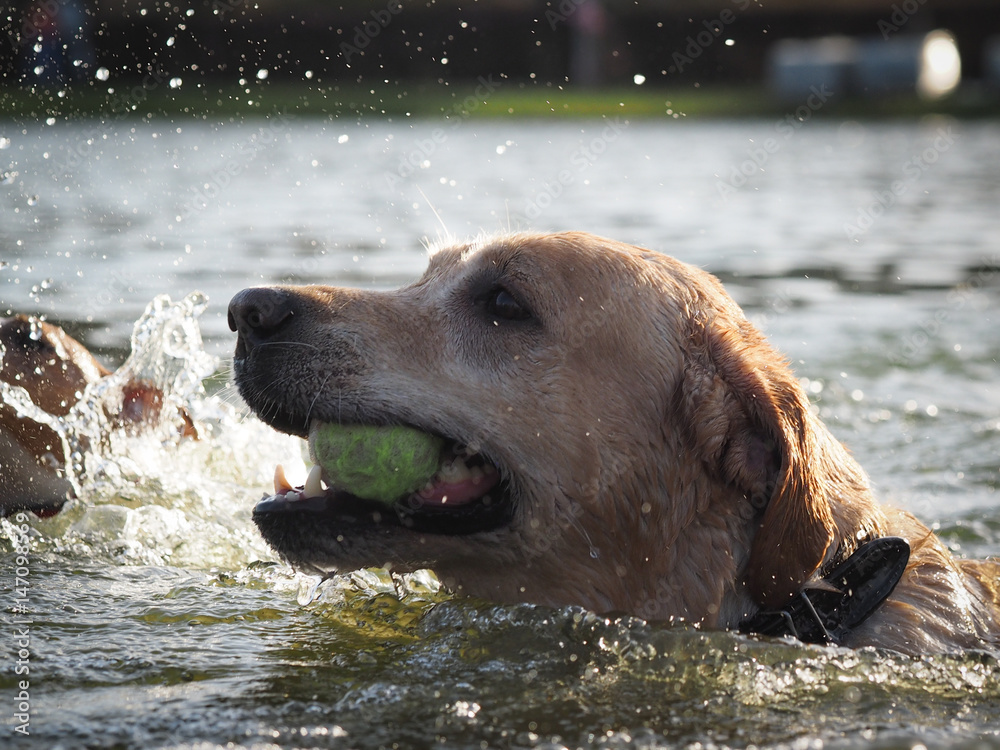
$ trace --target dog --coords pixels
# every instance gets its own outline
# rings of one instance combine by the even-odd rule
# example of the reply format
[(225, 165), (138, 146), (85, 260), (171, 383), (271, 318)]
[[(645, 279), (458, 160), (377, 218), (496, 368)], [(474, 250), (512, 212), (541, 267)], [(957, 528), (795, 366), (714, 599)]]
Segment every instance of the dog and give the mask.
[[(33, 404), (54, 419), (65, 419), (89, 386), (113, 374), (79, 342), (59, 327), (34, 317), (16, 315), (0, 319), (0, 382), (23, 389)], [(21, 415), (13, 405), (0, 398), (0, 518), (25, 509), (41, 517), (54, 516), (75, 493), (65, 469), (65, 451), (58, 433), (49, 424)], [(121, 387), (114, 390), (112, 403), (103, 405), (110, 427), (135, 432), (147, 428), (159, 420), (163, 401), (163, 392), (149, 382), (125, 378)], [(183, 436), (197, 437), (197, 428), (186, 413), (181, 415)]]
[(279, 466), (273, 495), (258, 502), (253, 518), (266, 541), (293, 566), (321, 575), (380, 565), (402, 572), (430, 567), (453, 591), (498, 602), (566, 606), (766, 635), (792, 635), (811, 642), (884, 648), (910, 654), (1000, 648), (1000, 562), (956, 559), (933, 533), (910, 514), (877, 504), (864, 471), (815, 415), (790, 368), (711, 275), (663, 254), (583, 233), (506, 235), (437, 249), (420, 281), (390, 292), (319, 286), (252, 288), (238, 293), (229, 305), (229, 326), (238, 333), (233, 364), (235, 384), (252, 411), (275, 429), (305, 438), (315, 423), (406, 425), (447, 439), (443, 470), (423, 489), (388, 505), (351, 496), (312, 475), (302, 488), (292, 489)]

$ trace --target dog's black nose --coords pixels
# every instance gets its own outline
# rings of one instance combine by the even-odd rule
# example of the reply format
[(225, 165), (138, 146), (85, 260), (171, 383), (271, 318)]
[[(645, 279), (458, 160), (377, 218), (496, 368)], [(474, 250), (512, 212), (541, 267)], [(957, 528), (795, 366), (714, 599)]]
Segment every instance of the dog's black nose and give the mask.
[(238, 346), (250, 348), (271, 338), (285, 326), (295, 314), (293, 298), (288, 293), (280, 289), (266, 288), (250, 288), (240, 292), (231, 300), (228, 310), (228, 323), (231, 330), (238, 332)]

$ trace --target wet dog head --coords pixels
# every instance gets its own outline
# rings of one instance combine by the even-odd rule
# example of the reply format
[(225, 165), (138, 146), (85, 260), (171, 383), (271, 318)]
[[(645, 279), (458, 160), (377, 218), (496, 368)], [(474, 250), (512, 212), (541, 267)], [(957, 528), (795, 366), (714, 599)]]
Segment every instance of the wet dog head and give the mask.
[(50, 414), (64, 416), (76, 402), (88, 384), (108, 374), (107, 370), (94, 358), (86, 348), (59, 327), (25, 315), (18, 315), (13, 317), (0, 319), (0, 380), (12, 385), (23, 387), (31, 396), (36, 405)]
[[(0, 380), (10, 385), (24, 388), (35, 405), (52, 416), (65, 416), (79, 399), (87, 385), (108, 374), (107, 370), (96, 360), (84, 346), (56, 326), (28, 316), (20, 315), (0, 320)], [(47, 426), (19, 416), (15, 410), (4, 402), (0, 402), (0, 428), (13, 435), (37, 457), (60, 452), (58, 436)]]
[[(446, 438), (442, 470), (424, 489), (388, 505), (363, 500), (315, 482), (299, 491), (277, 481), (276, 495), (259, 504), (254, 517), (265, 538), (294, 565), (320, 573), (383, 564), (399, 569), (432, 568), (448, 583), (471, 593), (503, 601), (531, 601), (715, 621), (750, 594), (759, 602), (787, 598), (821, 564), (835, 532), (828, 505), (804, 465), (840, 448), (815, 437), (803, 394), (794, 378), (712, 276), (663, 255), (580, 233), (517, 235), (438, 250), (418, 283), (389, 293), (315, 286), (248, 289), (230, 304), (230, 326), (239, 333), (234, 362), (235, 383), (251, 408), (275, 428), (305, 437), (314, 422), (410, 426)], [(863, 475), (847, 472), (853, 490), (865, 492)]]
[[(87, 386), (109, 373), (85, 347), (58, 327), (31, 317), (19, 315), (0, 320), (0, 380), (11, 386), (23, 388), (34, 405), (54, 417), (66, 416)], [(20, 415), (12, 405), (0, 400), (0, 462), (2, 469), (0, 480), (0, 514), (5, 515), (18, 509), (32, 509), (40, 513), (57, 510), (71, 493), (70, 483), (58, 473), (62, 463), (63, 450), (58, 434), (47, 425)]]
[[(56, 510), (73, 494), (73, 488), (63, 473), (65, 450), (59, 435), (49, 424), (49, 418), (61, 419), (68, 415), (89, 386), (111, 374), (83, 345), (59, 327), (30, 316), (18, 315), (0, 320), (0, 381), (24, 391), (34, 406), (46, 413), (37, 420), (22, 413), (4, 400), (0, 400), (0, 513), (6, 515), (18, 509), (30, 509), (40, 513)], [(109, 429), (123, 429), (129, 432), (139, 431), (157, 422), (161, 417), (163, 394), (160, 389), (143, 380), (120, 378), (115, 388), (106, 390), (103, 407)], [(182, 411), (182, 435), (196, 437), (195, 428), (187, 414)]]

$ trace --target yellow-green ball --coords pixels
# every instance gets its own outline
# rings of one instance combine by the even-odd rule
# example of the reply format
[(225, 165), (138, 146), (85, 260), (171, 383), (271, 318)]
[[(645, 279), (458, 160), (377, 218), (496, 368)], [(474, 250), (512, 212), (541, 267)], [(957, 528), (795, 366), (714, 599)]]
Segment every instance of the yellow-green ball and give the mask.
[(440, 438), (408, 427), (399, 426), (379, 427), (360, 425), (344, 425), (318, 422), (313, 424), (309, 438), (310, 457), (324, 470), (324, 477), (329, 485), (365, 499), (387, 503), (391, 503), (410, 494), (423, 486), (439, 469), (444, 441)]

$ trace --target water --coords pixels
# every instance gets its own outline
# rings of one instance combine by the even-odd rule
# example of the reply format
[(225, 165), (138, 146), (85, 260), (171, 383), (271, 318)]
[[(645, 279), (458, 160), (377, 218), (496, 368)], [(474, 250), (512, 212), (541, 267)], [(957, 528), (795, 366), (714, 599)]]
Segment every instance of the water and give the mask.
[[(134, 344), (156, 356), (132, 359), (173, 384), (177, 399), (210, 428), (201, 441), (124, 437), (79, 466), (82, 499), (51, 520), (30, 520), (26, 615), (30, 615), (30, 737), (14, 734), (16, 644), (6, 624), (0, 685), (5, 747), (425, 747), (823, 747), (1000, 746), (1000, 662), (987, 655), (907, 657), (772, 643), (633, 620), (455, 599), (424, 574), (397, 579), (363, 571), (319, 586), (276, 563), (248, 519), (278, 460), (301, 472), (299, 445), (243, 416), (223, 374), (234, 340), (225, 323), (225, 302), (243, 286), (284, 281), (391, 287), (415, 278), (426, 263), (423, 239), (516, 227), (585, 229), (656, 248), (713, 271), (792, 362), (826, 421), (860, 458), (885, 501), (910, 509), (936, 528), (959, 555), (1000, 555), (1000, 334), (1000, 126), (991, 122), (807, 123), (787, 134), (773, 121), (723, 122), (386, 123), (307, 120), (279, 116), (245, 123), (133, 120), (0, 126), (0, 308), (48, 314), (117, 366), (131, 350), (134, 324), (160, 295)], [(14, 616), (17, 527), (7, 521), (0, 542), (7, 620)], [(200, 376), (220, 362), (222, 374), (200, 385)]]

